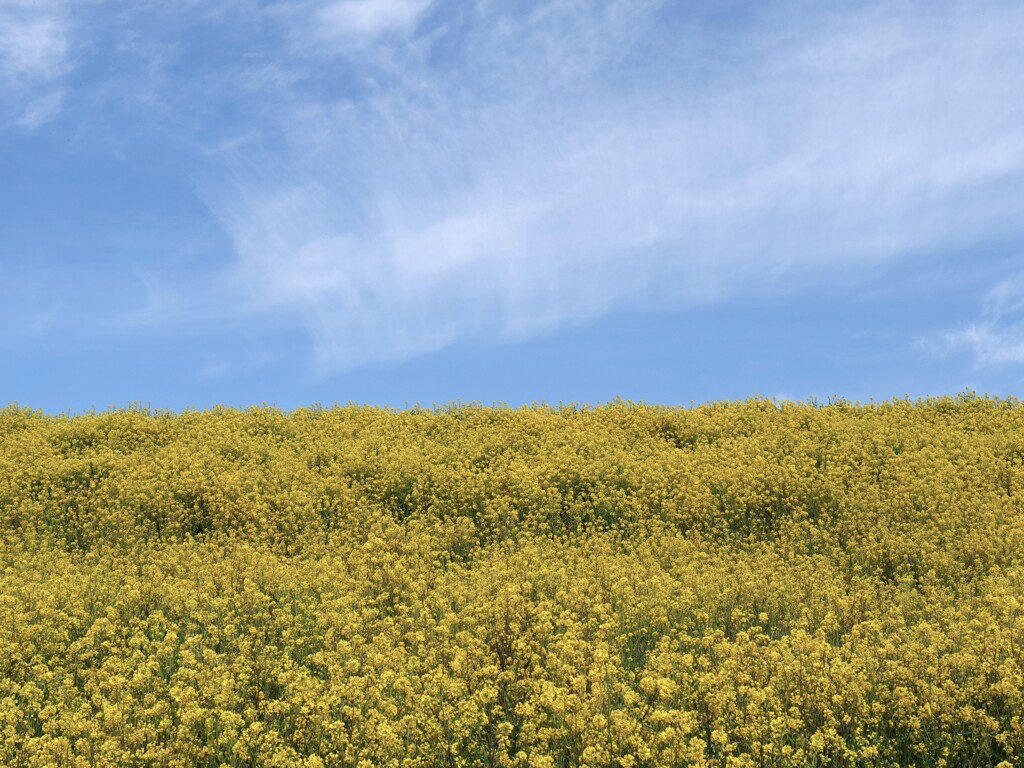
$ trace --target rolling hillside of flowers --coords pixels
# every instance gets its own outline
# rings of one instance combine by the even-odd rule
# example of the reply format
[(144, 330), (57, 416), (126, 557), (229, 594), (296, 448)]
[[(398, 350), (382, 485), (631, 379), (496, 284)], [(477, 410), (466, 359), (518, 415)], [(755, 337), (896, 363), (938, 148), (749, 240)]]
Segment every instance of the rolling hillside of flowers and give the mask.
[(497, 408), (469, 405), (396, 411), (365, 406), (165, 412), (134, 408), (78, 415), (50, 415), (13, 405), (0, 410), (0, 766), (282, 766), (454, 766), (792, 768), (807, 766), (1024, 766), (1024, 404), (966, 393), (953, 397), (860, 404), (779, 403), (763, 399), (673, 409), (619, 401), (600, 406)]

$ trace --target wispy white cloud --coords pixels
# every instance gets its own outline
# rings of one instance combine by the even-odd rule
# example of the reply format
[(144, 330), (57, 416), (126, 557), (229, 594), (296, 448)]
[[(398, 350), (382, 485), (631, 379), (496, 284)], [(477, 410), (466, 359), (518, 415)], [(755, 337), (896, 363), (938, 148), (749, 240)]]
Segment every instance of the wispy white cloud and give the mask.
[(996, 284), (984, 297), (981, 315), (975, 322), (944, 334), (937, 342), (930, 345), (945, 355), (957, 349), (967, 349), (972, 353), (977, 364), (988, 365), (1024, 364), (1024, 272), (1007, 278)]
[(320, 8), (316, 15), (317, 22), (321, 25), (322, 33), (329, 36), (357, 40), (365, 42), (387, 33), (409, 31), (415, 23), (431, 4), (432, 0), (335, 0)]
[(948, 350), (959, 348), (966, 348), (970, 350), (979, 364), (985, 365), (1024, 364), (1024, 321), (1012, 324), (1003, 326), (987, 323), (973, 324), (948, 334), (945, 339)]
[(59, 112), (63, 95), (62, 78), (71, 69), (68, 13), (66, 4), (60, 0), (0, 0), (0, 122), (14, 123), (30, 129), (51, 119)]
[[(670, 6), (654, 2), (539, 2), (520, 7), (483, 1), (433, 7), (427, 24), (424, 3), (366, 4), (365, 29), (379, 36), (338, 71), (349, 87), (309, 74), (293, 79), (286, 110), (273, 117), (281, 142), (233, 154), (223, 184), (206, 186), (202, 192), (234, 243), (237, 260), (225, 290), (243, 289), (249, 310), (297, 312), (308, 323), (322, 371), (420, 354), (466, 338), (517, 339), (587, 320), (618, 306), (690, 306), (820, 269), (862, 269), (905, 254), (1022, 233), (1018, 212), (1024, 204), (1024, 45), (1015, 31), (1024, 27), (1024, 7), (1011, 2), (863, 4), (826, 12), (776, 3), (728, 29), (679, 18)], [(363, 3), (319, 4), (329, 14)]]

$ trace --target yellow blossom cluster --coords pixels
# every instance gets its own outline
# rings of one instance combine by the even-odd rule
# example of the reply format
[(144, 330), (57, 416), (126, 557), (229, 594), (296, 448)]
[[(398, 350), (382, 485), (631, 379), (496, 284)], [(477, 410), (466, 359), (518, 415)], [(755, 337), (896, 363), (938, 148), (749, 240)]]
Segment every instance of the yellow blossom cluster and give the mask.
[(50, 767), (337, 766), (716, 768), (1024, 766), (1024, 407), (1017, 400), (964, 395), (873, 403), (781, 403), (760, 399), (683, 409), (616, 401), (602, 406), (499, 408), (473, 404), (399, 411), (364, 406), (161, 412), (138, 408), (56, 417), (14, 405), (0, 410), (0, 766)]

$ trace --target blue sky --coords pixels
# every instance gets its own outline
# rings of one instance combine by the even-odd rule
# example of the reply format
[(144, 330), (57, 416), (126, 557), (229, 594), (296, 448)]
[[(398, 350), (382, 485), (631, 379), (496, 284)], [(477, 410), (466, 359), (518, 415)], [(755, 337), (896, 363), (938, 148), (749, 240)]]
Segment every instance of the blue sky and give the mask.
[(147, 402), (157, 409), (271, 403), (287, 409), (312, 403), (601, 402), (617, 397), (670, 404), (750, 397), (880, 399), (975, 391), (1019, 396), (1024, 388), (1024, 9), (1020, 2), (735, 2), (416, 0), (180, 0), (0, 0), (0, 400), (61, 412)]

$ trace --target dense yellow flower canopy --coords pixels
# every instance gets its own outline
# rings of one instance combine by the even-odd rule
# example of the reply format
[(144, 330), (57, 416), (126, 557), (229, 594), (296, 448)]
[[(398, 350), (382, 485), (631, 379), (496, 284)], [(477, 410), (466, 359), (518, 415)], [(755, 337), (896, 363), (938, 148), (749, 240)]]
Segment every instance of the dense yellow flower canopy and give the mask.
[(365, 407), (155, 412), (137, 408), (54, 417), (12, 405), (0, 413), (0, 766), (582, 766), (751, 768), (765, 766), (1024, 766), (1024, 407), (1018, 401), (965, 395), (912, 402), (797, 404), (760, 400), (672, 409), (619, 401), (596, 407), (497, 408), (469, 405), (399, 411)]

